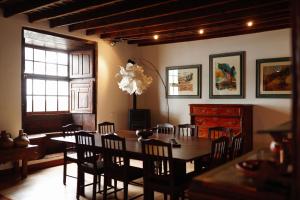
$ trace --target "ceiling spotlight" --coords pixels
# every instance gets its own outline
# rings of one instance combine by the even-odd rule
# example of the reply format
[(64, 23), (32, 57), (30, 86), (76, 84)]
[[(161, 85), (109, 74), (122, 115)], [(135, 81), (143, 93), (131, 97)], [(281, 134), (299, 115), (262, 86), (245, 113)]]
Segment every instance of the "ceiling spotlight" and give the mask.
[(156, 40), (159, 38), (159, 34), (158, 36), (157, 34), (152, 37)]
[(253, 25), (253, 21), (248, 21), (247, 24), (248, 27), (252, 27)]
[(201, 29), (197, 32), (199, 32), (199, 34), (204, 34), (204, 29)]

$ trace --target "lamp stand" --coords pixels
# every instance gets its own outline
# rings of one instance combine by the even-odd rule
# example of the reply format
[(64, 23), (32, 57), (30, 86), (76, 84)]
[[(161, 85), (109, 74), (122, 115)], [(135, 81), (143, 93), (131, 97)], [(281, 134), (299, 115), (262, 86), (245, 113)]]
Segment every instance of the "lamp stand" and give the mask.
[(134, 92), (133, 97), (133, 110), (136, 110), (137, 106), (137, 96)]

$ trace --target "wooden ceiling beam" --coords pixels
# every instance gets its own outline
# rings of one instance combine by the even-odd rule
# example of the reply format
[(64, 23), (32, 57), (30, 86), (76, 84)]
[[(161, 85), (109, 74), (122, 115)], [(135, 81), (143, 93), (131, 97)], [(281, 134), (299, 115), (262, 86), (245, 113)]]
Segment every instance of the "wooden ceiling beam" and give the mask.
[(113, 16), (140, 10), (144, 10), (148, 8), (163, 5), (178, 0), (168, 0), (164, 1), (158, 0), (145, 1), (139, 0), (131, 0), (129, 4), (128, 1), (125, 1), (119, 2), (112, 6), (104, 8), (95, 9), (73, 15), (62, 17), (52, 19), (49, 21), (50, 27), (55, 27), (64, 26), (76, 23), (78, 23), (97, 18), (98, 19), (100, 19), (109, 16)]
[(219, 17), (210, 17), (205, 20), (204, 19), (200, 20), (198, 19), (187, 22), (171, 23), (173, 24), (154, 26), (156, 27), (149, 27), (139, 28), (135, 30), (124, 31), (102, 34), (100, 36), (101, 39), (112, 38), (125, 38), (142, 36), (147, 35), (159, 34), (163, 34), (175, 32), (182, 30), (189, 30), (193, 29), (194, 30), (202, 28), (207, 29), (211, 27), (216, 26), (219, 24), (230, 23), (236, 23), (240, 21), (253, 20), (255, 23), (267, 18), (281, 18), (289, 15), (289, 10), (287, 9), (278, 10), (274, 9), (270, 9), (262, 13), (256, 14), (252, 14), (252, 12), (244, 12), (244, 15), (240, 15), (239, 13), (233, 13), (235, 14), (224, 17), (220, 20)]
[(37, 0), (33, 1), (23, 1), (21, 2), (8, 5), (4, 5), (3, 8), (4, 11), (3, 14), (4, 17), (9, 17), (17, 14), (24, 13), (37, 9), (42, 7), (51, 5), (51, 4), (59, 2), (61, 0)]
[(291, 26), (291, 25), (288, 21), (288, 23), (265, 26), (263, 29), (258, 27), (250, 29), (246, 29), (246, 28), (238, 30), (228, 30), (220, 31), (219, 33), (215, 34), (208, 35), (208, 34), (204, 36), (197, 35), (191, 36), (185, 36), (170, 38), (164, 40), (162, 39), (156, 40), (158, 41), (150, 40), (132, 41), (128, 41), (128, 44), (137, 44), (140, 46), (156, 45), (161, 44), (165, 44), (179, 42), (184, 42), (191, 41), (208, 39), (224, 37), (228, 37), (232, 36), (248, 34), (260, 32), (267, 31), (282, 29), (287, 28)]
[(134, 30), (138, 29), (137, 27), (141, 28), (145, 28), (157, 26), (161, 25), (161, 26), (169, 24), (174, 24), (178, 22), (184, 22), (188, 23), (191, 20), (201, 20), (205, 18), (219, 17), (223, 18), (234, 13), (238, 13), (242, 14), (244, 10), (245, 11), (249, 10), (249, 12), (255, 12), (256, 9), (262, 8), (266, 10), (270, 7), (276, 5), (281, 7), (280, 9), (284, 8), (289, 7), (289, 1), (285, 0), (263, 1), (257, 0), (252, 1), (239, 1), (231, 4), (227, 4), (220, 6), (213, 7), (215, 11), (219, 10), (219, 12), (212, 12), (211, 9), (204, 9), (203, 11), (195, 12), (191, 12), (182, 14), (182, 13), (175, 15), (171, 15), (153, 19), (148, 19), (148, 20), (131, 23), (122, 24), (108, 27), (87, 29), (86, 34), (89, 35), (107, 33), (122, 31), (129, 30)]
[(136, 12), (123, 14), (105, 18), (92, 20), (85, 22), (74, 24), (69, 26), (69, 30), (72, 31), (83, 29), (92, 28), (98, 27), (98, 28), (102, 27), (106, 27), (123, 24), (130, 23), (142, 22), (150, 19), (154, 19), (158, 20), (162, 17), (167, 17), (174, 16), (183, 15), (187, 13), (200, 12), (200, 10), (206, 9), (217, 6), (222, 6), (228, 3), (236, 2), (239, 0), (204, 0), (200, 1), (190, 0), (180, 0), (177, 2), (173, 2), (169, 4), (159, 6), (158, 8), (154, 7), (150, 8), (145, 11), (141, 10)]
[(81, 0), (79, 1), (73, 1), (69, 2), (65, 5), (58, 7), (60, 8), (55, 7), (36, 12), (30, 13), (28, 15), (29, 22), (39, 21), (39, 20), (55, 18), (76, 13), (81, 12), (88, 10), (102, 7), (113, 4), (124, 0), (88, 0), (90, 1), (85, 0)]

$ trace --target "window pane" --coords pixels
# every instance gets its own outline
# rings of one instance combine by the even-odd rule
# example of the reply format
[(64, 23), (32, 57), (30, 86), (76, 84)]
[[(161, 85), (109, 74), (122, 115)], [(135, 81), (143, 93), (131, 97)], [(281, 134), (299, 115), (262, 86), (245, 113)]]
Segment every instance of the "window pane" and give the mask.
[(35, 79), (33, 81), (33, 94), (36, 95), (45, 95), (45, 80), (41, 80)]
[(47, 96), (46, 99), (46, 111), (57, 111), (57, 97), (55, 96)]
[(57, 81), (47, 80), (46, 83), (46, 95), (57, 95)]
[(38, 62), (34, 62), (34, 74), (39, 74), (44, 75), (45, 73), (45, 63)]
[(58, 95), (68, 95), (69, 93), (68, 85), (69, 85), (67, 81), (58, 81)]
[(26, 93), (27, 95), (31, 95), (32, 93), (32, 79), (26, 79)]
[(37, 61), (45, 62), (45, 51), (44, 50), (34, 49), (34, 60)]
[(23, 72), (27, 73), (31, 73), (32, 75), (33, 71), (33, 62), (31, 61), (25, 61), (25, 71)]
[(58, 99), (58, 111), (68, 111), (68, 97), (63, 97), (59, 96)]
[(33, 112), (40, 112), (45, 111), (45, 96), (33, 96)]
[(62, 65), (58, 65), (58, 76), (62, 76), (67, 77), (68, 75), (68, 66)]
[(28, 60), (33, 60), (33, 49), (28, 47), (25, 47), (25, 59)]
[(46, 51), (46, 62), (51, 63), (57, 63), (57, 53), (52, 51)]
[(57, 53), (58, 64), (67, 65), (68, 63), (68, 54), (64, 53)]
[(26, 111), (28, 112), (32, 112), (32, 96), (26, 96), (26, 105), (27, 103)]
[(56, 71), (57, 65), (55, 64), (46, 64), (46, 75), (51, 75), (56, 76), (57, 74), (57, 69)]

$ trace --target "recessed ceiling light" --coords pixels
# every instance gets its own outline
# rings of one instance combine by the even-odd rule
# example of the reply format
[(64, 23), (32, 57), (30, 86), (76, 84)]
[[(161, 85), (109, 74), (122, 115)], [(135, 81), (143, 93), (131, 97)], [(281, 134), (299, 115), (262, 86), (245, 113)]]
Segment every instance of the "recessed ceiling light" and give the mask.
[(197, 32), (199, 32), (199, 34), (204, 34), (204, 29), (201, 29)]
[(253, 21), (248, 21), (247, 24), (248, 27), (252, 27), (253, 25)]
[(159, 38), (159, 34), (158, 36), (157, 34), (152, 37), (156, 40)]

